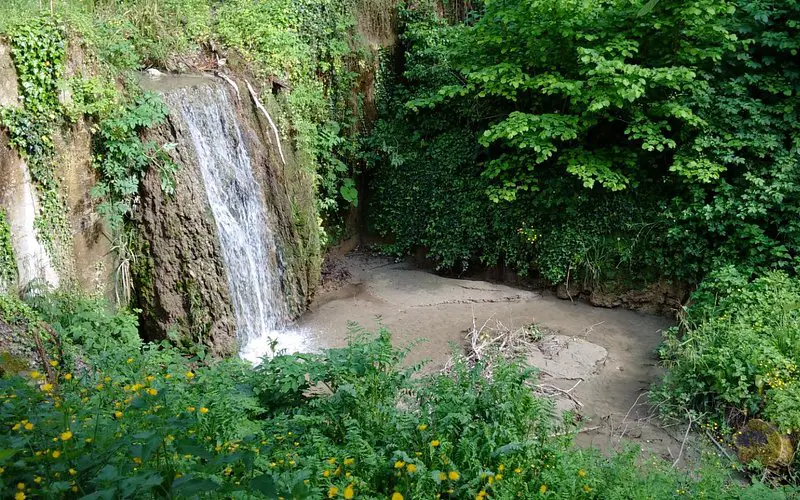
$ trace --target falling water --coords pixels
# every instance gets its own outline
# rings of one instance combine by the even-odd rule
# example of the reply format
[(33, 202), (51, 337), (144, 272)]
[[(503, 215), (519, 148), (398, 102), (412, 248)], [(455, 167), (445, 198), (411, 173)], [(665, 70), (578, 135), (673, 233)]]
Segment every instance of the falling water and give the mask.
[(305, 337), (299, 333), (285, 329), (288, 313), (281, 285), (282, 266), (260, 187), (253, 174), (250, 159), (231, 104), (225, 91), (215, 86), (201, 86), (170, 93), (169, 99), (174, 101), (188, 127), (196, 152), (208, 199), (217, 228), (237, 325), (237, 334), (242, 346), (239, 356), (255, 363), (265, 354), (270, 354), (270, 337), (278, 341), (278, 348), (292, 352), (305, 349)]

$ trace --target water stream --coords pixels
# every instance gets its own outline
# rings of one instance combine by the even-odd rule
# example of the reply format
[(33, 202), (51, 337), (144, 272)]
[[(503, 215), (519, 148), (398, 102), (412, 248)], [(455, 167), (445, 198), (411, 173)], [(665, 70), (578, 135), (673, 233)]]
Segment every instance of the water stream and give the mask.
[(190, 132), (211, 210), (216, 223), (237, 325), (237, 334), (241, 344), (240, 356), (254, 363), (270, 351), (271, 338), (277, 341), (277, 348), (292, 352), (305, 349), (305, 338), (298, 332), (286, 329), (289, 316), (281, 282), (282, 264), (260, 186), (253, 174), (251, 163), (241, 131), (226, 91), (220, 87), (203, 85), (170, 93)]

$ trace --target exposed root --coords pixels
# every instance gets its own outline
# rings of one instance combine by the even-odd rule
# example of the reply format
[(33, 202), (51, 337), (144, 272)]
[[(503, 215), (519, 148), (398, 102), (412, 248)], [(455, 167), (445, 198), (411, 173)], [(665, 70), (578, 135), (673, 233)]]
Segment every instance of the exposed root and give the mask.
[(253, 88), (249, 82), (250, 81), (245, 80), (246, 85), (251, 96), (256, 106), (264, 115), (267, 119), (273, 131), (276, 138), (277, 146), (280, 157), (284, 166), (286, 165), (286, 161), (282, 149), (280, 134), (274, 122), (266, 109), (262, 104)]

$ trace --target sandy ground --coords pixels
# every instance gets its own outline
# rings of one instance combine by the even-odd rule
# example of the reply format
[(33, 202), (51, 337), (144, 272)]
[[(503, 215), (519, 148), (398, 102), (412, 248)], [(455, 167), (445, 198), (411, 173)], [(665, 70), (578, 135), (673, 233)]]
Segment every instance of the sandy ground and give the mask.
[(557, 398), (558, 408), (575, 410), (584, 422), (584, 430), (577, 437), (578, 445), (598, 447), (607, 451), (633, 441), (646, 452), (657, 454), (672, 462), (681, 454), (681, 462), (696, 456), (696, 440), (691, 436), (680, 454), (685, 428), (665, 428), (652, 414), (645, 391), (661, 374), (655, 355), (661, 330), (672, 325), (667, 318), (647, 315), (627, 310), (595, 308), (585, 303), (565, 301), (550, 295), (487, 282), (444, 278), (405, 264), (363, 254), (350, 254), (342, 261), (350, 275), (349, 281), (336, 290), (324, 292), (296, 325), (311, 336), (313, 344), (320, 348), (346, 345), (350, 320), (373, 331), (378, 322), (388, 327), (399, 346), (421, 338), (427, 340), (412, 351), (408, 362), (429, 360), (428, 370), (440, 369), (454, 350), (461, 351), (466, 334), (473, 325), (499, 321), (511, 329), (534, 323), (549, 334), (542, 343), (542, 351), (530, 359), (540, 368), (545, 369), (541, 382), (567, 390), (582, 406), (564, 395)]

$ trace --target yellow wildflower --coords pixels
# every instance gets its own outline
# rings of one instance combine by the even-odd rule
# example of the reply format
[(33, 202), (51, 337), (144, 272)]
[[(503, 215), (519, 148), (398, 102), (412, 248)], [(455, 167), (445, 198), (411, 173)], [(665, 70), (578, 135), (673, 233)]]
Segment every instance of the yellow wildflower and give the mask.
[(127, 361), (128, 365), (129, 364), (133, 362), (133, 358), (128, 358)]
[(171, 379), (172, 375), (168, 373), (169, 374), (167, 374), (163, 377), (166, 379)]
[(403, 468), (405, 466), (405, 462), (401, 461), (396, 461), (394, 465), (394, 468), (399, 469)]
[(578, 471), (578, 475), (581, 477), (585, 477), (586, 475), (586, 471), (582, 469)]
[(56, 459), (60, 457), (61, 453), (59, 450), (56, 450), (52, 452), (52, 457)]
[(190, 406), (185, 409), (189, 412), (193, 412), (197, 409), (193, 406)]
[(440, 472), (438, 477), (440, 481), (443, 481), (447, 479), (447, 474), (443, 472)]
[(542, 494), (546, 493), (548, 489), (547, 485), (543, 484), (542, 484), (539, 489), (540, 494)]
[(352, 458), (346, 458), (343, 463), (344, 463), (345, 467), (346, 466), (352, 465), (354, 463), (354, 459)]
[(85, 441), (87, 443), (92, 443), (93, 439), (91, 438), (86, 438)]
[(421, 424), (418, 426), (418, 430), (421, 431), (423, 431), (427, 429), (429, 427), (425, 424)]
[(345, 488), (344, 493), (344, 498), (348, 500), (353, 498), (354, 496), (354, 491), (353, 484), (350, 484)]
[(12, 430), (17, 431), (21, 428), (21, 424), (20, 423), (16, 423), (12, 428)]
[(95, 386), (97, 390), (102, 390), (104, 387), (104, 385), (102, 384), (98, 384)]
[(408, 464), (407, 466), (407, 470), (409, 473), (413, 473), (417, 471), (417, 466), (414, 464)]
[(503, 479), (503, 475), (501, 474), (496, 474), (495, 476), (495, 480), (499, 481)]
[(402, 494), (398, 492), (394, 492), (391, 497), (391, 500), (404, 500), (404, 498)]
[(39, 476), (35, 476), (34, 481), (36, 484), (40, 484), (42, 482), (43, 478)]
[(70, 431), (68, 430), (60, 434), (60, 437), (62, 441), (66, 441), (72, 438), (73, 437), (73, 433)]
[(123, 412), (119, 411), (115, 411), (114, 414), (115, 417), (118, 418), (122, 418), (123, 416)]
[(326, 469), (326, 470), (323, 471), (322, 475), (327, 478), (328, 476), (329, 478), (331, 471)]
[(336, 463), (336, 458), (332, 457), (328, 459), (328, 463), (332, 465)]
[(68, 470), (69, 474), (73, 476), (77, 474), (77, 471), (75, 469), (71, 468)]
[(328, 498), (335, 498), (338, 494), (338, 488), (335, 486), (331, 486), (328, 491)]
[(35, 380), (41, 377), (41, 376), (40, 372), (36, 371), (32, 371), (30, 374), (30, 377)]
[(59, 366), (58, 365), (58, 361), (54, 360), (50, 360), (49, 362), (50, 366), (55, 367)]
[(501, 463), (498, 467), (498, 471), (501, 472), (503, 472), (505, 470), (505, 466), (502, 464)]
[(26, 498), (26, 496), (24, 492), (20, 491), (15, 494), (15, 500), (25, 500)]
[(139, 457), (133, 457), (132, 461), (138, 465), (141, 465), (142, 463), (142, 459)]
[(150, 388), (145, 392), (151, 396), (155, 396), (158, 394), (158, 390), (154, 388)]
[(518, 467), (514, 469), (514, 472), (518, 474), (522, 472), (522, 469)]
[(194, 378), (195, 374), (193, 372), (189, 371), (188, 370), (185, 374), (185, 376), (187, 379), (191, 379)]
[(68, 381), (72, 379), (73, 377), (71, 373), (68, 373), (63, 375), (63, 378)]
[(453, 481), (455, 481), (459, 479), (460, 478), (460, 474), (456, 471), (450, 471), (448, 474), (448, 478)]
[(584, 485), (583, 488), (584, 492), (589, 493), (591, 491), (591, 487), (587, 486), (589, 485)]
[(155, 377), (151, 375), (149, 375), (146, 377), (146, 381), (148, 382), (152, 382), (153, 381)]
[(433, 447), (438, 447), (440, 445), (440, 441), (438, 440), (434, 440), (429, 444)]
[(25, 488), (25, 484), (21, 482), (17, 484), (17, 489), (20, 490), (24, 490)]
[(44, 392), (51, 392), (53, 389), (53, 385), (50, 383), (46, 383), (41, 386), (41, 390)]
[(207, 414), (209, 412), (208, 408), (204, 407), (201, 407), (199, 411), (202, 414)]

